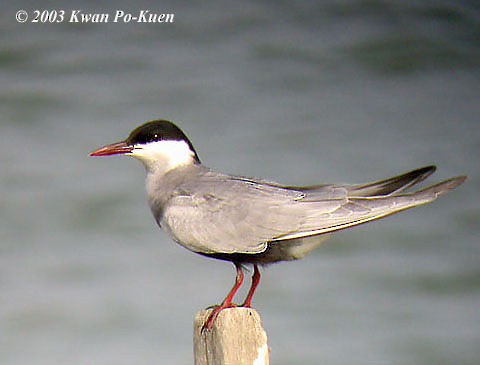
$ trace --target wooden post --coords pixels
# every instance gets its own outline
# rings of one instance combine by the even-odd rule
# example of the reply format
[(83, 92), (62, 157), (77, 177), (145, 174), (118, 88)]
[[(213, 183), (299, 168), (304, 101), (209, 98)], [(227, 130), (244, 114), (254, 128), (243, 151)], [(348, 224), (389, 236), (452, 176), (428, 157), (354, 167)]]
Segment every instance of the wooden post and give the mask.
[(194, 323), (194, 353), (195, 365), (269, 365), (269, 351), (266, 333), (262, 327), (260, 317), (256, 311), (250, 308), (239, 307), (225, 309), (221, 311), (216, 320), (211, 331), (201, 331), (202, 327), (212, 310), (203, 310), (197, 313)]

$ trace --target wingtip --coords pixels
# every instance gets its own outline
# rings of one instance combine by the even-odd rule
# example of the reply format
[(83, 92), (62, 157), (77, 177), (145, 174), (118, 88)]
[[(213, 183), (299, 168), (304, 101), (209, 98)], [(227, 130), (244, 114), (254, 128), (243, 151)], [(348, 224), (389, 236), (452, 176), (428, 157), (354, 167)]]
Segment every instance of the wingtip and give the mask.
[(430, 176), (437, 170), (437, 166), (435, 165), (428, 165), (430, 166), (426, 166), (413, 171), (412, 173), (416, 173), (418, 176), (418, 177), (412, 185), (418, 184), (420, 182), (426, 179)]
[(462, 184), (464, 183), (467, 178), (467, 176), (463, 175), (461, 176), (454, 177), (452, 178), (447, 180), (443, 183), (442, 183), (438, 185), (443, 185), (436, 194), (441, 195), (447, 192), (456, 188)]
[(449, 191), (454, 189), (463, 183), (464, 183), (467, 178), (467, 176), (463, 175), (461, 176), (457, 176), (441, 182), (432, 186), (426, 188), (418, 192), (432, 193), (436, 195), (437, 197)]
[(467, 176), (465, 175), (461, 175), (446, 181), (451, 181), (451, 185), (450, 189), (453, 189), (462, 184), (467, 180)]
[(437, 166), (435, 165), (429, 165), (418, 169), (418, 171), (430, 172), (431, 173), (435, 172), (437, 170)]

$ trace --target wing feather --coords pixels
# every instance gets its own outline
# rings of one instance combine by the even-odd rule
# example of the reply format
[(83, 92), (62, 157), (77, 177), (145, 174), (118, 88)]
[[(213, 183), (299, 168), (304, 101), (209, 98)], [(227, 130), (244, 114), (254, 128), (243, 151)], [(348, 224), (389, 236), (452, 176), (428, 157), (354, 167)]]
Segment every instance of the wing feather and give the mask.
[(465, 180), (465, 176), (459, 176), (445, 181), (418, 191), (412, 193), (390, 196), (356, 197), (348, 197), (345, 203), (335, 210), (331, 212), (321, 212), (313, 208), (311, 213), (307, 214), (307, 218), (303, 223), (297, 232), (279, 237), (284, 240), (328, 233), (347, 228), (374, 220), (417, 206), (431, 202), (441, 195), (461, 184)]
[[(240, 177), (234, 177), (208, 172), (180, 184), (175, 193), (164, 206), (164, 213), (160, 225), (168, 231), (178, 243), (193, 251), (201, 253), (259, 253), (265, 251), (269, 243), (323, 234), (346, 228), (380, 218), (433, 200), (439, 195), (457, 186), (463, 181), (463, 177), (454, 178), (414, 193), (382, 196), (358, 196), (345, 186), (325, 185), (300, 190), (292, 187), (283, 187), (277, 184)], [(398, 184), (399, 178), (393, 178), (396, 190), (401, 190), (403, 186), (412, 184), (431, 172), (430, 168), (401, 179), (402, 184)], [(374, 185), (353, 191), (370, 191)], [(379, 182), (380, 190), (385, 189), (385, 184)]]
[(207, 253), (257, 253), (262, 252), (267, 248), (267, 243), (282, 235), (294, 232), (300, 228), (301, 222), (298, 217), (292, 216), (289, 208), (303, 198), (303, 193), (260, 182), (232, 179), (225, 175), (219, 184), (217, 175), (215, 184), (203, 179), (195, 182), (191, 185), (182, 185), (183, 194), (171, 198), (165, 209), (162, 226), (169, 231), (177, 242), (196, 252)]

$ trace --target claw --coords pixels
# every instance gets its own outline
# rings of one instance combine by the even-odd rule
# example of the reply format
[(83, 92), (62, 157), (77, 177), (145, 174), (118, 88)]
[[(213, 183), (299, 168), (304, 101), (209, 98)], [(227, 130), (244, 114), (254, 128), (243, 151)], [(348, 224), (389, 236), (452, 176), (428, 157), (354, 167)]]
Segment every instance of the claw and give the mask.
[(234, 304), (232, 301), (235, 295), (243, 282), (244, 278), (243, 270), (241, 264), (235, 263), (237, 274), (234, 286), (232, 288), (224, 300), (221, 305), (216, 305), (208, 307), (207, 309), (212, 309), (212, 311), (205, 322), (202, 328), (201, 332), (204, 333), (211, 330), (216, 319), (222, 310), (227, 308), (240, 307), (245, 307), (250, 308), (253, 296), (258, 285), (260, 281), (260, 273), (257, 265), (254, 265), (254, 272), (252, 276), (252, 283), (245, 300), (241, 305)]
[(224, 304), (220, 305), (212, 306), (211, 308), (213, 309), (209, 316), (205, 322), (201, 330), (202, 333), (204, 333), (211, 330), (216, 319), (222, 310), (229, 308), (239, 307), (238, 306), (238, 305), (233, 303), (229, 303), (231, 304), (225, 305)]

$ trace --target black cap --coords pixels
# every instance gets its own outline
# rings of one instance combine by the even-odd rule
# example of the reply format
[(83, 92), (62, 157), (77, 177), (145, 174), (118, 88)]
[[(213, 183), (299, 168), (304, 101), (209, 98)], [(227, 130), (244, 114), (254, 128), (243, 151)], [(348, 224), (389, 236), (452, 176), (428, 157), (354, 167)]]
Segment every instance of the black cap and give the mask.
[(150, 121), (134, 129), (125, 141), (128, 145), (146, 144), (158, 141), (185, 141), (194, 154), (195, 163), (200, 163), (198, 156), (191, 142), (181, 129), (171, 122), (166, 120), (153, 120), (155, 121)]

